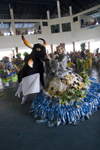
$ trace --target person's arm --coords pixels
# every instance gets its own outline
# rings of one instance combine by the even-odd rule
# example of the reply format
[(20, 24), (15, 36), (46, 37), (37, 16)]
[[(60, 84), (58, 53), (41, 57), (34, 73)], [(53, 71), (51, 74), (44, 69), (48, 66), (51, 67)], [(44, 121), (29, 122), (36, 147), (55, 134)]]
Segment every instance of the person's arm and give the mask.
[(51, 57), (49, 55), (45, 55), (47, 56), (47, 59), (51, 60)]

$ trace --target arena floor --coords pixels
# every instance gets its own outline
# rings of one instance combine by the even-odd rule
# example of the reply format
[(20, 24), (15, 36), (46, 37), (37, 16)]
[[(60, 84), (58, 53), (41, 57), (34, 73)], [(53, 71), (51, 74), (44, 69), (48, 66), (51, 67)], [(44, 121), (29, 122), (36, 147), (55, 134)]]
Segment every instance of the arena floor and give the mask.
[[(28, 113), (32, 102), (36, 94), (29, 95), (28, 97), (28, 101), (25, 105), (21, 105), (21, 98), (19, 98), (15, 97), (15, 93), (17, 89), (18, 85), (18, 83), (14, 83), (10, 82), (10, 86), (8, 87), (4, 87), (0, 79), (0, 95), (3, 97), (0, 97), (0, 150), (100, 150), (100, 110), (99, 110), (91, 116), (89, 120), (85, 120), (84, 122), (79, 122), (76, 126), (70, 125), (60, 125), (59, 127), (47, 128), (46, 123), (40, 124), (36, 124), (34, 119), (32, 115)], [(92, 70), (88, 72), (90, 76), (94, 78), (100, 83), (100, 76), (98, 72), (98, 68), (93, 67), (93, 69)]]

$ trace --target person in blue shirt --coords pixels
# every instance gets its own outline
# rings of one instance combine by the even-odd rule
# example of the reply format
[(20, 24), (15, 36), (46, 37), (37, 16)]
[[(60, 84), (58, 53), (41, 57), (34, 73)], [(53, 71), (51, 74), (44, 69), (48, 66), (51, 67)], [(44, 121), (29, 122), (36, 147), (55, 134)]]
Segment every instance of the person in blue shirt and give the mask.
[(9, 57), (5, 57), (4, 60), (5, 68), (11, 70), (12, 70), (13, 66), (11, 62), (9, 61)]

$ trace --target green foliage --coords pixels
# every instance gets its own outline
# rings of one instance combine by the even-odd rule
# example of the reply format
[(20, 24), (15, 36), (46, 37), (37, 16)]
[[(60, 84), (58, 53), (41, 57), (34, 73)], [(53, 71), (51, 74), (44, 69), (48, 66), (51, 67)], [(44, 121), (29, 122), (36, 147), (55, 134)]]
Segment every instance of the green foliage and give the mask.
[(80, 75), (83, 79), (86, 84), (89, 85), (91, 84), (91, 80), (89, 79), (88, 74), (84, 71), (80, 73)]
[(87, 94), (86, 90), (79, 89), (69, 88), (71, 89), (67, 89), (62, 95), (59, 100), (59, 104), (64, 103), (68, 102), (67, 103), (71, 102), (71, 100), (81, 102), (82, 100), (82, 96), (83, 98), (85, 94)]
[(83, 61), (81, 63), (80, 60), (76, 60), (77, 70), (80, 72), (87, 70), (85, 68), (86, 64), (86, 60), (83, 59)]

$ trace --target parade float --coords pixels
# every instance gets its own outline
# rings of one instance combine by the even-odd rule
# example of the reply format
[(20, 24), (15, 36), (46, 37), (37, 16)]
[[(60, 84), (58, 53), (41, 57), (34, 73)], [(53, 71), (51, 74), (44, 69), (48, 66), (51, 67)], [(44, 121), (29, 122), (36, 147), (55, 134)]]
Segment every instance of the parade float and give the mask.
[(97, 111), (100, 105), (100, 84), (93, 78), (88, 77), (88, 74), (84, 70), (78, 74), (74, 72), (71, 68), (67, 67), (66, 66), (67, 62), (66, 58), (64, 61), (64, 58), (61, 62), (57, 60), (53, 60), (48, 62), (50, 63), (45, 63), (45, 75), (46, 73), (45, 82), (45, 87), (38, 94), (34, 99), (32, 103), (31, 108), (29, 112), (33, 114), (34, 118), (36, 118), (36, 123), (42, 123), (46, 122), (48, 127), (59, 126), (60, 124), (64, 125), (65, 124), (71, 124), (75, 125), (79, 122), (89, 118), (92, 114)]
[[(71, 124), (75, 125), (79, 122), (89, 118), (95, 112), (99, 109), (100, 105), (100, 84), (93, 78), (88, 77), (88, 75), (84, 69), (78, 74), (73, 71), (73, 69), (67, 66), (67, 57), (62, 57), (62, 59), (53, 59), (45, 61), (40, 61), (44, 59), (40, 58), (45, 58), (46, 54), (46, 50), (44, 46), (46, 45), (45, 39), (39, 39), (44, 41), (44, 45), (39, 44), (35, 44), (34, 46), (25, 39), (23, 35), (22, 34), (22, 39), (25, 45), (32, 49), (32, 51), (30, 55), (29, 54), (29, 59), (26, 63), (22, 70), (23, 76), (21, 76), (21, 81), (20, 79), (19, 87), (15, 95), (21, 96), (20, 95), (21, 91), (24, 95), (23, 96), (27, 96), (28, 94), (37, 93), (36, 90), (38, 86), (38, 93), (36, 97), (34, 99), (31, 105), (29, 113), (31, 113), (36, 120), (36, 123), (47, 123), (47, 127), (51, 127), (67, 124)], [(44, 66), (45, 72), (44, 74), (45, 78), (44, 80), (45, 84), (43, 84), (43, 64)], [(41, 81), (43, 88), (40, 90), (39, 86)], [(36, 80), (39, 75), (41, 79)], [(37, 76), (34, 78), (32, 77)], [(21, 99), (23, 100), (24, 97)]]

